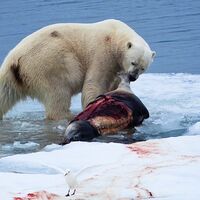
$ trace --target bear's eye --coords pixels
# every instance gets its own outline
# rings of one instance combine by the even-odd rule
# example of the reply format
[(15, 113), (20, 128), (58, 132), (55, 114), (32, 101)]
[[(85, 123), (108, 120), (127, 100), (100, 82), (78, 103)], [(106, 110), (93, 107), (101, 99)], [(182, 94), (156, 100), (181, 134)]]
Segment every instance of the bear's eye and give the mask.
[(128, 41), (127, 46), (129, 50), (132, 46), (132, 43), (130, 42), (129, 43)]
[(142, 71), (145, 71), (145, 68), (141, 68)]
[(136, 66), (137, 64), (135, 62), (131, 62), (131, 65)]

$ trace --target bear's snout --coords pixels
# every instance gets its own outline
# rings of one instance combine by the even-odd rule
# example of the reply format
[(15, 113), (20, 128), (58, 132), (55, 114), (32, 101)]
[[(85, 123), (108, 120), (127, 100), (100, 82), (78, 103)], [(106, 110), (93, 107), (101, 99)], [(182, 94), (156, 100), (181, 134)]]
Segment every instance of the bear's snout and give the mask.
[(128, 75), (129, 80), (130, 82), (133, 81), (137, 80), (139, 76), (139, 69), (134, 70), (133, 72), (129, 72)]

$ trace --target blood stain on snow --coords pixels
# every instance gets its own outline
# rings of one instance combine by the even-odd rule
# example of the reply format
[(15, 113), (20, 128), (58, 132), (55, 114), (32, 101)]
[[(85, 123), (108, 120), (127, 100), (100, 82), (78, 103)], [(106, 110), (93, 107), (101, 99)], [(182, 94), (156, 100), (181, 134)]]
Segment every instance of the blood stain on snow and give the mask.
[(142, 143), (139, 143), (135, 144), (127, 145), (128, 149), (129, 149), (133, 152), (140, 156), (149, 156), (151, 154), (161, 154), (161, 152), (159, 148), (157, 147), (156, 143), (152, 143), (146, 144)]
[(136, 200), (139, 200), (145, 198), (154, 198), (154, 197), (151, 191), (148, 190), (148, 189), (138, 185), (135, 185), (134, 188), (135, 188), (137, 193)]
[(154, 173), (152, 172), (158, 168), (154, 167), (146, 166), (146, 167), (139, 171), (137, 175), (136, 174), (137, 182), (133, 187), (137, 194), (136, 199), (137, 200), (139, 200), (145, 198), (154, 198), (154, 196), (152, 192), (148, 189), (143, 186), (142, 185), (141, 181), (143, 177), (149, 174)]
[(58, 195), (51, 193), (49, 193), (45, 191), (41, 191), (37, 192), (29, 193), (24, 197), (14, 197), (13, 200), (54, 200), (58, 197), (59, 197)]

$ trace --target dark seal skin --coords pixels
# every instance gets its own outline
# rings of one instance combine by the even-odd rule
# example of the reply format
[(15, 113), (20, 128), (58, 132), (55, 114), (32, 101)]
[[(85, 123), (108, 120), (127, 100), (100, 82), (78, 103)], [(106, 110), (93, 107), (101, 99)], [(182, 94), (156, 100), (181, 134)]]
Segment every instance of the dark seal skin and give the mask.
[(69, 124), (66, 130), (62, 144), (66, 144), (72, 141), (91, 141), (92, 139), (101, 135), (106, 135), (115, 134), (128, 128), (133, 128), (142, 124), (143, 120), (149, 118), (149, 113), (146, 107), (136, 95), (134, 95), (130, 88), (130, 75), (122, 73), (118, 76), (122, 79), (117, 89), (108, 93), (99, 96), (92, 102), (88, 104), (84, 111), (78, 114)]

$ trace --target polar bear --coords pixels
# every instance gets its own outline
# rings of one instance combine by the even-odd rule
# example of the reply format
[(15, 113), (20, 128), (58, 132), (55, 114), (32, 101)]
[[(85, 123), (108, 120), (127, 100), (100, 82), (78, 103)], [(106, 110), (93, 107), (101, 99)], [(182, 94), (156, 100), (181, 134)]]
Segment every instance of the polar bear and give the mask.
[(90, 24), (72, 23), (62, 23), (47, 26), (33, 33), (25, 38), (14, 48), (9, 52), (0, 69), (0, 118), (2, 119), (3, 115), (20, 100), (24, 99), (28, 96), (39, 100), (45, 107), (46, 115), (47, 119), (58, 120), (66, 118), (70, 120), (73, 115), (70, 110), (71, 97), (77, 93), (82, 92), (82, 102), (83, 108), (100, 94), (113, 90), (118, 87), (117, 72), (122, 71), (129, 72), (132, 81), (136, 80), (140, 74), (144, 72), (150, 64), (155, 56), (155, 52), (151, 50), (147, 42), (126, 24), (118, 20), (112, 19)]

